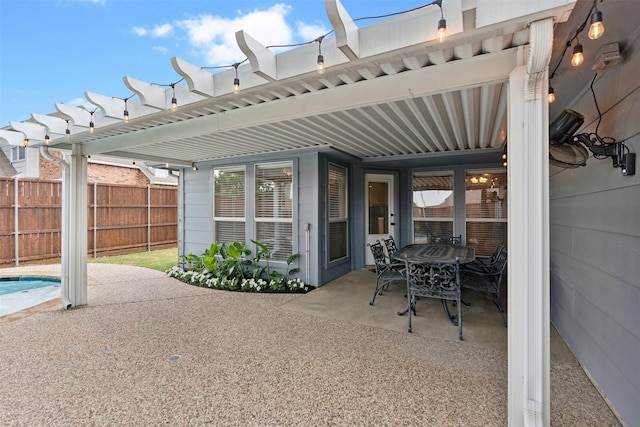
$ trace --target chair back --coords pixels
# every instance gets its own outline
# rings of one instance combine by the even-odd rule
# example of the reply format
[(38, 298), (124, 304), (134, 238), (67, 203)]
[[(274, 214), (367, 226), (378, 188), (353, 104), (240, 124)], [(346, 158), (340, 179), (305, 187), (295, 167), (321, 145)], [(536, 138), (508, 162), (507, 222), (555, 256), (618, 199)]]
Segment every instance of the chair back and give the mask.
[(462, 245), (462, 235), (457, 235), (459, 236), (439, 236), (433, 237), (432, 242), (433, 243), (439, 243), (457, 245)]
[(433, 265), (406, 261), (406, 272), (408, 292), (413, 296), (453, 300), (459, 299), (460, 292), (459, 269), (459, 263), (451, 264)]
[(388, 238), (384, 239), (383, 240), (385, 246), (387, 250), (387, 254), (390, 261), (393, 257), (393, 256), (398, 249), (394, 239), (393, 236), (389, 236)]
[(381, 243), (378, 241), (372, 244), (368, 244), (372, 253), (377, 274), (383, 272), (387, 268), (387, 264), (384, 249)]

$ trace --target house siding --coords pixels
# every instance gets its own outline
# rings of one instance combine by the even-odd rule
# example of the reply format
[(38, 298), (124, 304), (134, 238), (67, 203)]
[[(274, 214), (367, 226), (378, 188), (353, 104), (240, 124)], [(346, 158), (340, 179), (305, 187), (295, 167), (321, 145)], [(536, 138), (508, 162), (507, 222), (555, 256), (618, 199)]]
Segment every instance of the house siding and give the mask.
[[(640, 299), (640, 224), (637, 213), (640, 209), (640, 175), (622, 176), (620, 170), (612, 167), (611, 159), (599, 160), (590, 158), (586, 167), (563, 170), (552, 168), (550, 182), (551, 277), (551, 320), (609, 402), (627, 425), (640, 425)], [(594, 85), (600, 109), (604, 114), (598, 132), (602, 136), (610, 136), (620, 140), (628, 138), (625, 143), (633, 153), (640, 151), (640, 93), (638, 89), (637, 69), (640, 65), (640, 56), (632, 55), (627, 61), (599, 76)], [(594, 131), (598, 116), (590, 90), (587, 86), (580, 97), (567, 107), (582, 113), (588, 126), (582, 131)], [(629, 42), (626, 52), (637, 52), (640, 46), (637, 38)]]
[[(307, 152), (307, 153), (273, 156), (247, 157), (215, 163), (199, 164), (197, 172), (186, 168), (183, 173), (184, 199), (184, 254), (201, 254), (215, 241), (213, 225), (213, 169), (217, 167), (241, 165), (246, 166), (246, 194), (253, 194), (254, 168), (255, 164), (287, 160), (293, 161), (295, 173), (293, 183), (296, 203), (293, 218), (294, 235), (293, 252), (300, 254), (296, 265), (301, 269), (297, 276), (314, 286), (322, 284), (319, 271), (321, 267), (318, 243), (322, 236), (319, 213), (320, 205), (318, 194), (319, 161), (317, 152)], [(253, 237), (254, 222), (250, 220), (249, 212), (253, 212), (254, 202), (253, 197), (247, 197), (247, 240)], [(309, 224), (310, 241), (309, 254), (306, 245), (306, 224)], [(274, 269), (284, 271), (284, 263), (271, 262)], [(306, 271), (307, 257), (309, 257), (309, 272)]]

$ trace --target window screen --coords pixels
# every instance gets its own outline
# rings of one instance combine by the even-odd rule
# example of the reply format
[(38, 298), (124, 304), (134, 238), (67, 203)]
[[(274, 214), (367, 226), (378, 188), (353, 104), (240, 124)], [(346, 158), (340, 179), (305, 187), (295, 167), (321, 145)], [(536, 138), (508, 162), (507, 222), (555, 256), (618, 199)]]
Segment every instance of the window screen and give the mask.
[(272, 259), (278, 261), (286, 261), (292, 252), (293, 188), (293, 162), (281, 162), (268, 164), (258, 164), (255, 168), (255, 205), (256, 239), (269, 247), (272, 252)]
[(348, 219), (347, 208), (348, 204), (347, 193), (347, 169), (334, 164), (329, 164), (328, 189), (329, 225), (328, 241), (329, 253), (329, 261), (333, 261), (347, 256), (348, 250)]
[(487, 256), (492, 254), (497, 244), (501, 243), (506, 245), (507, 237), (507, 178), (505, 170), (485, 171), (467, 171), (465, 178), (466, 244), (474, 248), (477, 256)]
[(237, 241), (245, 244), (245, 171), (244, 167), (232, 167), (226, 168), (214, 169), (214, 222), (215, 238), (217, 242), (232, 242)]
[(453, 189), (453, 172), (439, 172), (437, 173), (415, 173), (413, 177), (413, 217), (414, 243), (427, 243), (434, 237), (453, 237), (454, 202)]

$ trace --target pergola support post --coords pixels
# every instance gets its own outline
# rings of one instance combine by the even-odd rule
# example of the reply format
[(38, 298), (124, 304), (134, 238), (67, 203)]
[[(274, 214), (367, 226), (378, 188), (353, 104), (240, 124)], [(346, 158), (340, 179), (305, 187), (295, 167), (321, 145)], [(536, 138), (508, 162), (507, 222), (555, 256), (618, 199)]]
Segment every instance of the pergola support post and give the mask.
[(63, 287), (62, 301), (68, 301), (64, 308), (69, 308), (87, 304), (87, 242), (88, 236), (87, 225), (87, 159), (82, 154), (82, 146), (74, 143), (69, 162), (70, 177), (69, 190), (69, 211), (68, 224), (69, 230), (67, 243), (68, 282), (66, 288)]
[(508, 284), (508, 322), (508, 417), (510, 426), (550, 426), (550, 358), (549, 243), (549, 191), (547, 78), (553, 38), (553, 23), (552, 18), (532, 23), (530, 27), (530, 46), (520, 48), (519, 66), (510, 74), (509, 83), (508, 163), (509, 201), (508, 245), (509, 249)]

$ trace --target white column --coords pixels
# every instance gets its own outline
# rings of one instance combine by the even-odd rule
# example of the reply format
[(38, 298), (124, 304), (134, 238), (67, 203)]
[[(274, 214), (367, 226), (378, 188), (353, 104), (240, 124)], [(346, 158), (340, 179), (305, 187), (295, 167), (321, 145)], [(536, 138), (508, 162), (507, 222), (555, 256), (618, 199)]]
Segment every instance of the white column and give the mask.
[(550, 362), (549, 339), (550, 325), (549, 304), (549, 265), (548, 114), (547, 91), (548, 68), (553, 38), (553, 23), (551, 19), (533, 22), (530, 27), (530, 46), (521, 50), (519, 65), (509, 77), (509, 93), (508, 177), (509, 183), (509, 221), (508, 314), (509, 318), (508, 343), (508, 392), (509, 426), (548, 426), (550, 422)]
[(63, 295), (63, 300), (67, 300), (73, 307), (87, 304), (87, 240), (88, 236), (87, 227), (87, 217), (88, 213), (87, 202), (87, 159), (82, 154), (82, 148), (80, 144), (74, 144), (72, 153), (69, 160), (70, 170), (69, 201), (69, 210), (68, 257), (67, 257), (69, 280), (66, 291), (68, 295)]

